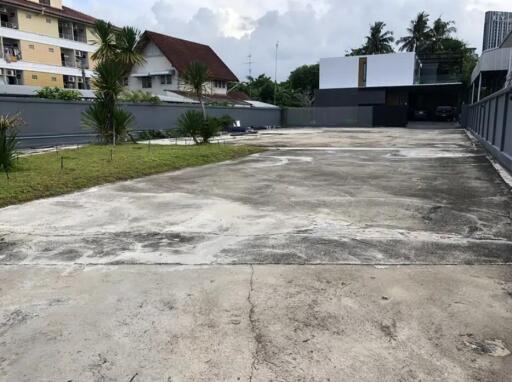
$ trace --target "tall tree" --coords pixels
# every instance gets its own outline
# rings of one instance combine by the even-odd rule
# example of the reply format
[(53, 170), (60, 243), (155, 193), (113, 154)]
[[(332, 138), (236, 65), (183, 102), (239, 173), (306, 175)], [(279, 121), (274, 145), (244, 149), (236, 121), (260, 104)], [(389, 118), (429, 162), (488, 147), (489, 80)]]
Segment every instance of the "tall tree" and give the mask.
[(397, 44), (400, 45), (400, 51), (416, 52), (420, 52), (425, 49), (431, 43), (432, 39), (432, 31), (429, 26), (429, 15), (423, 11), (418, 14), (414, 20), (411, 20), (410, 25), (407, 29), (408, 35), (401, 38), (397, 41)]
[(132, 116), (118, 106), (119, 97), (124, 87), (124, 80), (133, 65), (141, 64), (145, 61), (143, 56), (136, 48), (141, 35), (137, 29), (130, 27), (125, 27), (119, 30), (110, 23), (99, 19), (95, 26), (95, 34), (99, 42), (99, 47), (92, 57), (97, 63), (94, 75), (93, 83), (96, 90), (96, 99), (89, 109), (83, 114), (83, 122), (85, 126), (93, 128), (102, 134), (103, 139), (111, 142), (115, 146), (117, 136), (127, 128), (126, 124), (132, 120)]
[(392, 44), (395, 40), (392, 31), (385, 31), (386, 24), (382, 21), (378, 21), (371, 25), (370, 26), (370, 31), (369, 35), (365, 37), (365, 43), (359, 48), (351, 49), (347, 56), (369, 55), (378, 54), (383, 54), (395, 52), (394, 51)]
[(315, 64), (313, 65), (304, 65), (297, 68), (290, 73), (288, 80), (289, 87), (294, 91), (299, 93), (312, 100), (314, 96), (315, 91), (319, 88), (319, 72), (320, 74), (319, 64)]
[(366, 41), (365, 45), (366, 49), (366, 54), (372, 55), (373, 54), (382, 54), (395, 52), (394, 51), (392, 44), (395, 40), (392, 31), (385, 31), (386, 24), (382, 21), (378, 21), (370, 26), (370, 34), (366, 37)]
[(433, 51), (442, 51), (444, 48), (444, 42), (449, 39), (451, 39), (453, 33), (456, 33), (457, 29), (456, 29), (454, 21), (445, 21), (440, 17), (434, 21), (433, 26), (431, 30), (431, 46), (430, 46)]
[(202, 109), (203, 117), (206, 121), (207, 116), (206, 112), (206, 108), (203, 100), (204, 94), (206, 90), (206, 84), (210, 78), (210, 73), (207, 65), (202, 62), (196, 61), (192, 61), (188, 66), (185, 71), (182, 75), (182, 79), (184, 83), (188, 86), (190, 91), (195, 95), (198, 100), (200, 104)]

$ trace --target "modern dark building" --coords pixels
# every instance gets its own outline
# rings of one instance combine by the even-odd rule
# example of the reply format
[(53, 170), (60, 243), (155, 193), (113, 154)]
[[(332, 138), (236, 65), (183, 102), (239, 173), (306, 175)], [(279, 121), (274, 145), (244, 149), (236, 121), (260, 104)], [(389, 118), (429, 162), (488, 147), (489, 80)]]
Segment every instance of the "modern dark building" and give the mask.
[(440, 106), (459, 108), (463, 94), (462, 75), (462, 57), (450, 55), (439, 55), (419, 56), (413, 52), (376, 55), (328, 58), (320, 60), (320, 87), (317, 93), (315, 106), (320, 107), (349, 106), (372, 106), (379, 111), (378, 119), (380, 125), (405, 125), (410, 119), (434, 119), (436, 110)]
[(483, 52), (490, 49), (494, 49), (499, 47), (505, 38), (512, 30), (512, 12), (488, 11), (485, 15), (485, 21), (483, 41)]

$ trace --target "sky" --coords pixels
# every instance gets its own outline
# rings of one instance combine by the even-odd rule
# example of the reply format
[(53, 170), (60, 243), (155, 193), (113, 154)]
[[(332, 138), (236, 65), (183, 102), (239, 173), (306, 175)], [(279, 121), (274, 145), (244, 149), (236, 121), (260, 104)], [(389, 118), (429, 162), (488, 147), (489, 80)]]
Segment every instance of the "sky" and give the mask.
[[(508, 0), (108, 0), (64, 0), (64, 4), (95, 17), (108, 20), (118, 26), (131, 25), (143, 30), (150, 30), (210, 45), (242, 81), (246, 78), (251, 66), (253, 76), (264, 73), (274, 78), (276, 45), (278, 41), (278, 81), (286, 80), (291, 70), (301, 65), (317, 63), (321, 57), (343, 56), (349, 49), (362, 45), (370, 25), (376, 21), (384, 21), (397, 38), (403, 36), (410, 21), (419, 12), (425, 10), (433, 19), (440, 16), (447, 20), (454, 20), (458, 29), (457, 36), (481, 51), (483, 35), (484, 13), (488, 10), (512, 11), (512, 2)], [(247, 64), (252, 54), (252, 65)]]

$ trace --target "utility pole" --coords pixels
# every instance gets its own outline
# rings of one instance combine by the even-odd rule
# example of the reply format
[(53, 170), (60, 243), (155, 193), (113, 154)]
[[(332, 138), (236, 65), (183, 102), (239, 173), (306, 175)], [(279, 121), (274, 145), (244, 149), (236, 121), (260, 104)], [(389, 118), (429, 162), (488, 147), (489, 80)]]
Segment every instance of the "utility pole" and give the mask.
[(278, 57), (279, 41), (276, 42), (275, 61), (275, 68), (274, 87), (274, 105), (276, 105), (277, 101), (277, 80), (278, 62)]
[(248, 56), (248, 62), (244, 63), (248, 65), (248, 71), (249, 89), (249, 97), (252, 98), (252, 88), (251, 84), (252, 78), (252, 64), (254, 63), (252, 59), (253, 57), (251, 52)]

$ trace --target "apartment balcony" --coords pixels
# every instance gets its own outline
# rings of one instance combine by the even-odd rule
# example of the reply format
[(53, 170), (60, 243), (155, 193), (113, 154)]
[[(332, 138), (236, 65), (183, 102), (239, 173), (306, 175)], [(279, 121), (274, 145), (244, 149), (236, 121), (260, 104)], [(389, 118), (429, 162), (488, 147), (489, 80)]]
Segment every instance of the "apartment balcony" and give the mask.
[(15, 9), (14, 8), (4, 7), (0, 6), (0, 23), (1, 27), (14, 29), (18, 29), (18, 22), (17, 13)]
[(14, 40), (5, 38), (3, 40), (3, 45), (2, 56), (5, 60), (8, 63), (20, 61), (22, 60), (22, 54), (20, 48), (20, 44), (18, 40)]
[(87, 43), (86, 29), (85, 25), (61, 20), (59, 22), (59, 38), (80, 42)]

